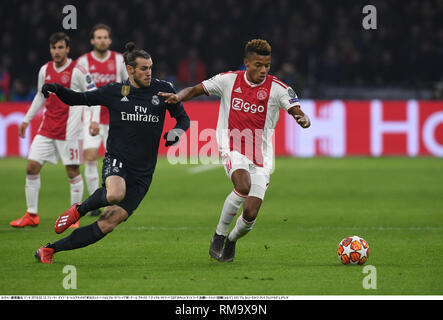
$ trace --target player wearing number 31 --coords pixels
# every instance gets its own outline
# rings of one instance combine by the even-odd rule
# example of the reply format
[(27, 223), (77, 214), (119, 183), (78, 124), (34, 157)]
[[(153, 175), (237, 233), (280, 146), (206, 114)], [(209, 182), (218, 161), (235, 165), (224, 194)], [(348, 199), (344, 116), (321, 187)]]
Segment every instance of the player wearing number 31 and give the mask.
[[(50, 53), (53, 60), (43, 65), (38, 73), (38, 91), (24, 119), (19, 128), (19, 136), (24, 139), (29, 122), (44, 105), (44, 113), (42, 122), (30, 148), (26, 172), (26, 183), (25, 188), (27, 211), (23, 217), (10, 222), (10, 226), (20, 228), (27, 226), (35, 226), (39, 225), (38, 206), (38, 201), (40, 186), (40, 170), (46, 162), (57, 164), (59, 157), (65, 166), (70, 185), (70, 201), (71, 205), (82, 200), (83, 190), (83, 182), (79, 167), (80, 161), (79, 139), (81, 139), (83, 127), (81, 118), (82, 114), (82, 108), (73, 107), (60, 101), (56, 96), (52, 95), (46, 99), (40, 91), (45, 83), (57, 83), (62, 86), (77, 91), (85, 92), (96, 88), (91, 76), (84, 68), (75, 66), (75, 62), (68, 57), (70, 48), (69, 44), (70, 39), (64, 32), (52, 34), (49, 41)], [(99, 111), (99, 106), (94, 106), (95, 110)], [(78, 227), (77, 223), (71, 227)]]
[[(271, 47), (267, 41), (260, 39), (254, 39), (246, 44), (244, 60), (246, 71), (227, 72), (219, 74), (192, 87), (186, 88), (176, 94), (166, 93), (158, 93), (165, 98), (167, 103), (178, 103), (204, 94), (209, 95), (215, 95), (221, 97), (217, 130), (217, 141), (220, 153), (227, 175), (233, 183), (233, 190), (227, 197), (224, 203), (218, 225), (211, 242), (209, 253), (212, 257), (222, 262), (229, 262), (234, 260), (236, 241), (250, 231), (254, 224), (268, 185), (273, 166), (273, 132), (279, 116), (280, 109), (286, 110), (302, 128), (310, 127), (310, 119), (301, 111), (299, 100), (292, 88), (277, 78), (268, 74), (270, 69), (271, 59)], [(234, 227), (228, 235), (228, 228), (243, 203), (243, 210)]]

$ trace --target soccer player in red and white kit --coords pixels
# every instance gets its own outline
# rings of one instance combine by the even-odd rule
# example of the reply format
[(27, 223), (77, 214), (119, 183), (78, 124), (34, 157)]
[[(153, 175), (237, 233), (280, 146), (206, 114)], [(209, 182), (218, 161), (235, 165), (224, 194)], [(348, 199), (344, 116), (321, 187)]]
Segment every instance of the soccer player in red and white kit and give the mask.
[[(189, 100), (202, 94), (219, 96), (221, 99), (216, 133), (219, 150), (226, 172), (235, 187), (225, 200), (217, 228), (211, 242), (209, 253), (212, 257), (222, 262), (229, 262), (234, 260), (236, 241), (252, 229), (269, 183), (274, 164), (273, 137), (274, 129), (278, 120), (280, 107), (287, 111), (301, 127), (306, 128), (310, 126), (310, 119), (300, 108), (299, 99), (292, 88), (277, 78), (269, 74), (271, 62), (271, 47), (267, 41), (260, 39), (255, 39), (248, 42), (245, 48), (244, 63), (247, 71), (228, 72), (219, 74), (192, 87), (185, 88), (176, 94), (164, 93), (158, 94), (167, 98), (166, 102), (173, 103)], [(239, 209), (243, 204), (243, 212), (237, 220), (234, 228), (228, 233), (229, 227)]]
[(19, 136), (24, 138), (29, 123), (38, 111), (44, 106), (44, 115), (38, 131), (32, 142), (28, 157), (26, 182), (25, 189), (27, 208), (26, 214), (19, 219), (9, 222), (12, 227), (38, 226), (39, 222), (38, 209), (38, 202), (40, 187), (40, 172), (43, 165), (47, 162), (57, 164), (59, 157), (65, 166), (70, 185), (70, 205), (82, 201), (83, 189), (83, 182), (79, 167), (80, 161), (79, 139), (81, 139), (83, 125), (81, 120), (82, 114), (82, 108), (72, 108), (62, 102), (56, 95), (52, 95), (46, 100), (40, 90), (44, 83), (58, 83), (73, 90), (82, 92), (96, 88), (91, 77), (83, 67), (75, 67), (75, 62), (68, 57), (70, 49), (70, 38), (64, 33), (60, 32), (52, 35), (49, 40), (52, 60), (42, 66), (38, 75), (38, 90), (26, 115), (19, 128)]
[[(83, 66), (91, 75), (97, 87), (100, 87), (112, 82), (120, 82), (125, 81), (128, 77), (122, 54), (109, 50), (112, 43), (111, 32), (111, 28), (104, 24), (97, 24), (92, 29), (90, 33), (90, 42), (94, 50), (83, 55), (77, 59), (77, 64)], [(97, 168), (97, 164), (98, 150), (102, 141), (106, 149), (106, 144), (109, 128), (109, 110), (105, 107), (101, 106), (100, 112), (92, 112), (93, 109), (85, 107), (83, 115), (84, 127), (83, 145), (85, 165), (85, 178), (89, 194), (92, 195), (99, 186), (99, 176)], [(100, 214), (100, 209), (89, 212), (92, 217)]]

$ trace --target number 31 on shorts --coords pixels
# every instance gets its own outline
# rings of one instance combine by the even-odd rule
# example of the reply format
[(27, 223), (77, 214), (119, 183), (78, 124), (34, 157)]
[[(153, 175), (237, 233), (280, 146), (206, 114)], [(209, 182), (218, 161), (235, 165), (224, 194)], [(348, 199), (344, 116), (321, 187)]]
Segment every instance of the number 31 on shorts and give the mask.
[(79, 158), (79, 153), (78, 149), (70, 148), (69, 150), (70, 156), (70, 160), (78, 160)]

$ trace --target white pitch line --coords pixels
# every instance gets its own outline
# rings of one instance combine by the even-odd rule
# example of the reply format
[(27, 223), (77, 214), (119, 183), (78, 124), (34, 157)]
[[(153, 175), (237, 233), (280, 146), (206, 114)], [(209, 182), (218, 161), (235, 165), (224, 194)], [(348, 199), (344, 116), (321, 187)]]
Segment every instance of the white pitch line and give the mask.
[(118, 229), (125, 230), (131, 230), (142, 231), (147, 230), (154, 231), (161, 230), (159, 231), (178, 230), (207, 230), (211, 228), (207, 227), (199, 227), (181, 226), (173, 227), (153, 226), (123, 226)]
[(188, 173), (192, 174), (196, 174), (204, 172), (213, 170), (217, 168), (221, 167), (221, 165), (199, 165), (199, 166), (188, 169)]
[[(388, 232), (393, 231), (443, 231), (443, 227), (435, 226), (422, 226), (418, 227), (412, 226), (406, 226), (402, 227), (398, 226), (383, 226), (363, 227), (359, 226), (351, 227), (323, 227), (321, 226), (317, 227), (295, 226), (290, 228), (293, 230), (308, 231), (312, 232), (319, 231), (342, 231), (355, 230), (356, 232), (365, 231), (384, 231)], [(122, 225), (118, 227), (118, 230), (131, 230), (140, 231), (151, 230), (149, 231), (188, 230), (190, 231), (195, 230), (208, 230), (213, 228), (209, 227), (185, 226), (177, 226), (173, 227), (163, 226), (122, 226)], [(15, 228), (9, 227), (0, 227), (0, 232), (19, 232)], [(24, 228), (23, 231), (39, 231), (37, 228)], [(266, 228), (266, 230), (280, 230), (281, 232), (281, 227), (274, 227), (270, 228)], [(282, 222), (283, 224), (288, 222)], [(42, 231), (41, 227), (40, 231)]]

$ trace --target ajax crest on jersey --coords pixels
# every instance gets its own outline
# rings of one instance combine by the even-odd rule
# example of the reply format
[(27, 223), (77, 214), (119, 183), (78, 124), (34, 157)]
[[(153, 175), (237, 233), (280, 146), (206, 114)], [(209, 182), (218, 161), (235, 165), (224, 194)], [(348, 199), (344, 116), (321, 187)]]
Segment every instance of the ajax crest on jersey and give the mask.
[(260, 100), (265, 100), (267, 97), (267, 91), (263, 89), (260, 89), (257, 93), (257, 99)]
[(63, 74), (61, 77), (61, 82), (66, 85), (69, 81), (70, 80), (70, 76), (67, 74)]

